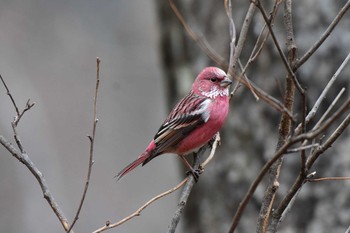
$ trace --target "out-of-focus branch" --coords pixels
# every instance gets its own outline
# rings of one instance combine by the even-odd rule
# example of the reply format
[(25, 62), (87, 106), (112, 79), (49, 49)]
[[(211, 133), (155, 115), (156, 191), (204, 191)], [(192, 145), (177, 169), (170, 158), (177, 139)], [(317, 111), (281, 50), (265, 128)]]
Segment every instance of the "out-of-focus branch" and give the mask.
[(79, 215), (86, 197), (87, 191), (89, 186), (92, 169), (93, 162), (94, 148), (94, 144), (96, 131), (97, 121), (98, 123), (97, 114), (97, 101), (100, 78), (99, 79), (100, 75), (99, 71), (100, 67), (100, 60), (97, 56), (96, 63), (96, 80), (95, 91), (93, 101), (93, 118), (92, 135), (88, 135), (88, 136), (90, 143), (89, 158), (88, 171), (84, 189), (78, 208), (74, 218), (70, 227), (67, 232), (67, 233), (71, 232), (72, 229), (75, 224), (79, 218)]
[(329, 26), (319, 39), (298, 61), (295, 65), (296, 70), (298, 68), (306, 62), (314, 53), (324, 42), (332, 32), (334, 29), (338, 24), (347, 11), (349, 10), (350, 6), (350, 0), (347, 1), (347, 2), (342, 8)]
[[(239, 38), (237, 44), (233, 50), (232, 47), (232, 42), (230, 45), (231, 50), (230, 57), (228, 73), (234, 77), (236, 78), (237, 82), (234, 88), (231, 93), (231, 98), (235, 92), (238, 88), (239, 86), (240, 80), (244, 80), (244, 83), (248, 89), (250, 89), (254, 96), (255, 98), (257, 94), (255, 92), (252, 88), (250, 82), (244, 74), (244, 72), (242, 72), (243, 77), (242, 79), (240, 75), (238, 79), (236, 76), (238, 76), (233, 74), (237, 72), (236, 65), (242, 52), (248, 33), (248, 30), (250, 26), (254, 16), (255, 10), (255, 4), (251, 3), (246, 14), (244, 22), (241, 29)], [(231, 9), (229, 13), (226, 6), (225, 8), (230, 21), (232, 17)], [(228, 1), (225, 1), (225, 6), (227, 5), (226, 2)]]
[[(230, 79), (232, 80), (233, 72), (233, 58), (235, 51), (236, 33), (236, 31), (233, 18), (232, 17), (232, 7), (231, 0), (224, 0), (225, 9), (227, 17), (228, 17), (229, 23), (230, 41), (230, 47), (229, 62), (227, 74)], [(238, 85), (236, 85), (235, 88), (238, 88)]]
[[(349, 61), (350, 59), (350, 53), (349, 53), (337, 70), (329, 81), (326, 86), (323, 90), (321, 94), (308, 114), (305, 119), (305, 124), (309, 123), (311, 119), (315, 116), (318, 109), (322, 102), (325, 98), (327, 94), (330, 90), (332, 86), (335, 82), (339, 75), (345, 67)], [(300, 134), (302, 125), (300, 124), (299, 124), (294, 131), (295, 134)]]
[(61, 223), (66, 232), (70, 227), (67, 219), (64, 214), (61, 210), (58, 204), (54, 199), (43, 175), (36, 166), (31, 160), (28, 155), (25, 151), (17, 133), (16, 128), (20, 120), (24, 113), (34, 106), (34, 103), (31, 104), (29, 100), (28, 100), (25, 108), (21, 112), (18, 108), (15, 101), (10, 92), (8, 87), (3, 79), (0, 74), (1, 80), (14, 107), (17, 115), (15, 116), (14, 120), (11, 124), (14, 132), (14, 136), (16, 143), (20, 150), (19, 151), (9, 142), (0, 134), (0, 144), (10, 153), (18, 160), (25, 165), (28, 169), (34, 176), (38, 182), (41, 188), (44, 197), (47, 201), (55, 214)]
[[(281, 202), (278, 207), (274, 212), (269, 228), (269, 232), (277, 232), (278, 225), (284, 217), (286, 212), (293, 205), (293, 201), (299, 192), (301, 188), (307, 179), (309, 179), (304, 173), (300, 173), (296, 179), (294, 183), (290, 189), (287, 194)], [(342, 122), (332, 134), (323, 144), (316, 148), (313, 152), (309, 157), (305, 164), (305, 169), (309, 170), (320, 155), (324, 153), (335, 141), (344, 131), (350, 123), (350, 114), (349, 113), (345, 119)], [(350, 98), (337, 110), (337, 112), (332, 115), (332, 117), (327, 120), (321, 127), (328, 127), (346, 111), (348, 111), (350, 107)], [(318, 127), (315, 131), (320, 129)]]
[[(281, 48), (274, 32), (271, 24), (265, 10), (260, 1), (261, 0), (255, 0), (253, 1), (259, 10), (260, 10), (263, 17), (269, 29), (274, 43), (286, 68), (294, 83), (300, 93), (304, 93), (304, 90), (300, 84), (294, 72), (295, 71), (294, 66), (295, 62), (292, 64), (289, 63)], [(296, 52), (295, 48), (292, 47), (287, 49), (291, 52)], [(290, 42), (287, 41), (287, 43), (293, 43), (294, 45), (294, 40)], [(292, 26), (292, 25), (293, 24), (289, 25)]]
[[(350, 99), (348, 99), (336, 112), (319, 127), (303, 134), (297, 135), (288, 139), (273, 156), (262, 168), (250, 186), (247, 192), (238, 207), (235, 214), (230, 228), (229, 233), (233, 233), (236, 228), (245, 209), (250, 199), (253, 195), (257, 187), (272, 165), (273, 164), (284, 155), (291, 146), (299, 142), (306, 140), (311, 140), (315, 138), (326, 131), (345, 111), (349, 110), (350, 106)], [(338, 128), (337, 133), (342, 133), (350, 122), (350, 116), (348, 116)], [(336, 136), (340, 136), (336, 133), (332, 139), (333, 141)], [(309, 169), (309, 165), (305, 168)]]
[(350, 177), (323, 177), (321, 178), (310, 178), (305, 180), (308, 182), (314, 182), (329, 181), (345, 181), (350, 180)]
[(182, 25), (190, 36), (199, 46), (205, 53), (208, 57), (217, 63), (220, 67), (224, 67), (225, 71), (226, 70), (228, 65), (224, 58), (215, 51), (210, 45), (207, 41), (204, 36), (201, 36), (194, 32), (190, 26), (188, 24), (174, 3), (173, 0), (168, 0), (170, 6)]

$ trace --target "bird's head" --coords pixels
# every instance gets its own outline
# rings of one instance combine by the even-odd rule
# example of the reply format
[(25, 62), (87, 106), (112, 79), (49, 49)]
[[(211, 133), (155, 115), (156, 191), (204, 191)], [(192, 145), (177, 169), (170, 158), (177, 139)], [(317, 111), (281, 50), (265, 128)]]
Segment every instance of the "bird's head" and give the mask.
[(199, 73), (197, 77), (192, 86), (192, 90), (194, 94), (205, 96), (211, 98), (215, 98), (218, 96), (229, 96), (229, 87), (232, 82), (227, 76), (225, 72), (222, 70), (216, 67), (206, 67)]

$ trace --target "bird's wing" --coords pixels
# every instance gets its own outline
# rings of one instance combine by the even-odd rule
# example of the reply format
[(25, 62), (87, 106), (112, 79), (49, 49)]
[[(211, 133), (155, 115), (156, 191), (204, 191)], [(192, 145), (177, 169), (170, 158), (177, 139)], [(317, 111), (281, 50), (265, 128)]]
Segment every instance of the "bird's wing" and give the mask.
[(209, 120), (209, 114), (208, 107), (211, 102), (212, 101), (208, 98), (190, 93), (177, 104), (169, 115), (167, 119), (159, 129), (157, 133), (154, 138), (156, 145), (156, 155), (168, 151), (170, 151), (174, 148), (189, 134), (195, 129)]

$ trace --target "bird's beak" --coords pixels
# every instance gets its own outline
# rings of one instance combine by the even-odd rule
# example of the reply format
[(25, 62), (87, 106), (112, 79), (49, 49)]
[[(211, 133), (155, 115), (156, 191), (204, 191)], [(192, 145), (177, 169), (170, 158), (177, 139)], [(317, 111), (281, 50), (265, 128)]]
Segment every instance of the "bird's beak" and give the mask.
[(228, 77), (224, 77), (226, 78), (224, 79), (220, 82), (220, 86), (222, 87), (226, 87), (232, 84), (232, 82)]

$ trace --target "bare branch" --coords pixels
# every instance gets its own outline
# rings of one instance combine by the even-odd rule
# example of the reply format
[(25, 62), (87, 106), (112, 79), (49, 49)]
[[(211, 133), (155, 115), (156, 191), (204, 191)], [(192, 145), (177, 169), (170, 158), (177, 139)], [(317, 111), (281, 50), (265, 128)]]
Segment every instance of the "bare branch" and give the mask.
[(287, 109), (285, 105), (284, 105), (278, 100), (264, 91), (264, 90), (257, 86), (254, 82), (250, 81), (249, 80), (249, 85), (248, 83), (245, 79), (241, 78), (240, 77), (239, 82), (240, 82), (244, 84), (244, 85), (248, 87), (251, 86), (251, 87), (258, 97), (263, 100), (272, 107), (278, 111), (282, 113), (284, 113), (288, 115), (288, 117), (294, 121), (294, 117), (292, 113)]
[(319, 146), (319, 145), (317, 142), (316, 144), (306, 145), (296, 148), (294, 148), (288, 149), (286, 153), (294, 153), (302, 151), (308, 149), (314, 148)]
[(338, 101), (345, 91), (345, 88), (343, 87), (336, 97), (332, 102), (331, 104), (326, 111), (322, 116), (318, 122), (317, 122), (313, 128), (315, 128), (319, 127), (320, 124), (323, 123), (326, 118), (326, 116), (327, 118), (330, 112), (331, 112), (335, 105)]
[(10, 97), (12, 103), (16, 111), (18, 117), (20, 114), (20, 113), (15, 101), (7, 86), (7, 85), (4, 80), (2, 76), (1, 75), (0, 73), (0, 78), (6, 90), (6, 94)]
[[(343, 132), (348, 126), (350, 123), (350, 115), (349, 113), (346, 117), (333, 133), (331, 135), (323, 144), (323, 145), (317, 148), (314, 152), (308, 159), (306, 165), (309, 170), (311, 167), (320, 155), (326, 151), (326, 150), (332, 146), (332, 145)], [(350, 102), (349, 100), (342, 106), (344, 107), (345, 105), (346, 109), (347, 110), (348, 110), (350, 106)]]
[(93, 122), (92, 133), (91, 137), (90, 134), (88, 137), (90, 141), (89, 163), (88, 167), (88, 171), (84, 189), (81, 200), (74, 218), (70, 227), (67, 232), (67, 233), (71, 232), (72, 229), (77, 221), (85, 199), (87, 192), (89, 186), (92, 169), (93, 162), (94, 162), (93, 158), (94, 152), (94, 144), (96, 131), (97, 121), (98, 123), (97, 114), (97, 101), (99, 85), (100, 80), (99, 76), (100, 60), (98, 57), (96, 60), (96, 82), (94, 98), (93, 105)]
[(245, 17), (244, 22), (241, 29), (240, 34), (235, 51), (234, 56), (233, 54), (232, 60), (230, 65), (232, 66), (235, 71), (236, 67), (236, 64), (240, 56), (247, 37), (248, 31), (254, 16), (256, 7), (255, 6), (253, 3), (250, 3), (248, 10)]
[(312, 55), (323, 43), (328, 37), (332, 32), (334, 29), (338, 24), (347, 11), (349, 10), (350, 6), (350, 0), (348, 0), (348, 1), (342, 8), (329, 26), (316, 43), (303, 55), (295, 65), (296, 70), (298, 68), (306, 62)]
[(147, 202), (136, 211), (130, 215), (119, 221), (113, 224), (110, 224), (108, 220), (106, 223), (106, 225), (94, 231), (93, 233), (99, 233), (109, 229), (114, 228), (124, 223), (137, 216), (140, 216), (141, 212), (149, 206), (154, 202), (161, 198), (170, 194), (177, 190), (182, 186), (188, 181), (189, 177), (186, 177), (185, 179), (181, 181), (178, 185), (154, 197), (150, 200)]
[(211, 151), (208, 157), (201, 165), (202, 168), (206, 168), (204, 167), (211, 161), (215, 154), (217, 147), (219, 144), (221, 139), (220, 137), (220, 133), (218, 132), (215, 137), (215, 139), (212, 145)]
[(306, 179), (307, 182), (313, 182), (328, 181), (345, 181), (350, 180), (350, 177), (324, 177), (322, 178), (316, 178)]
[(54, 199), (45, 180), (43, 175), (36, 166), (30, 159), (28, 155), (29, 154), (23, 153), (21, 154), (15, 147), (2, 136), (0, 134), (0, 144), (1, 144), (18, 160), (25, 165), (34, 176), (37, 180), (41, 188), (44, 198), (46, 199), (54, 213), (55, 213), (65, 230), (68, 230), (69, 226), (69, 224), (67, 218), (65, 217), (58, 204)]
[[(308, 114), (305, 119), (305, 122), (306, 124), (315, 116), (318, 109), (322, 102), (325, 98), (332, 86), (335, 82), (339, 75), (345, 67), (349, 61), (350, 59), (350, 54), (349, 52), (347, 56), (344, 60), (332, 77), (329, 81), (319, 97), (313, 107)], [(300, 123), (296, 129), (295, 129), (294, 133), (296, 134), (300, 133), (301, 129), (301, 125)]]
[(11, 94), (9, 89), (1, 75), (0, 74), (0, 78), (7, 92), (7, 94), (10, 98), (16, 112), (16, 115), (14, 119), (11, 123), (14, 134), (14, 138), (17, 145), (20, 150), (19, 151), (9, 142), (0, 134), (0, 144), (2, 144), (4, 148), (10, 152), (15, 158), (25, 165), (28, 169), (34, 176), (38, 182), (41, 188), (44, 197), (47, 201), (55, 214), (61, 223), (64, 229), (67, 231), (69, 227), (68, 219), (65, 217), (58, 204), (54, 199), (45, 180), (43, 175), (36, 166), (31, 160), (28, 155), (25, 151), (17, 133), (17, 126), (20, 120), (24, 113), (34, 106), (34, 103), (30, 103), (30, 98), (27, 102), (25, 108), (21, 111), (19, 110), (13, 97)]

